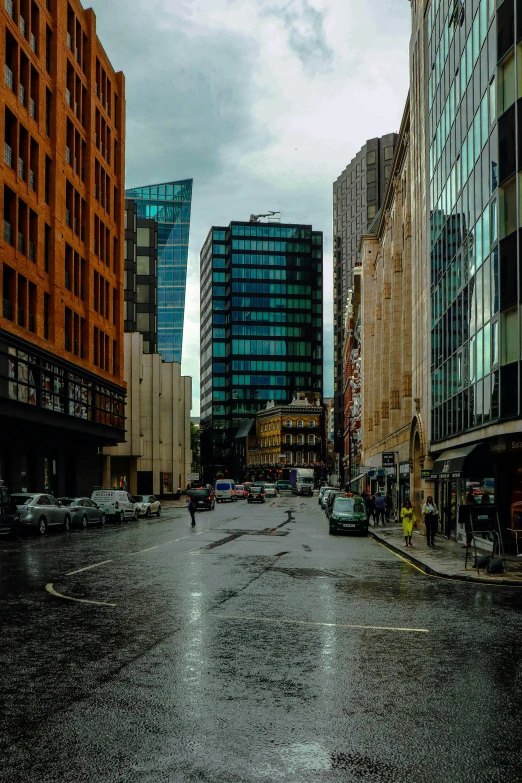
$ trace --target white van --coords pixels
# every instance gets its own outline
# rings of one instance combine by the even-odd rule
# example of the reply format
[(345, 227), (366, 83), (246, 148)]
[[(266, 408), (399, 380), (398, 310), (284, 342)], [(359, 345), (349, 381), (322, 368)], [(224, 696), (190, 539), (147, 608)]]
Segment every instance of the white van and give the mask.
[(219, 503), (227, 500), (232, 502), (237, 500), (236, 488), (234, 480), (224, 479), (216, 480), (215, 487), (215, 501)]
[(106, 518), (121, 523), (126, 519), (138, 519), (138, 511), (137, 506), (132, 496), (124, 490), (96, 490), (91, 494), (91, 499), (105, 512)]

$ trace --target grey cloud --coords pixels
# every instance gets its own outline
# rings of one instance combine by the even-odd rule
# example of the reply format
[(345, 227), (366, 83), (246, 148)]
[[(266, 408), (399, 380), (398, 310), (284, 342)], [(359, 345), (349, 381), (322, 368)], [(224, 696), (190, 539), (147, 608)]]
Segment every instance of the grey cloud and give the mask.
[(287, 31), (289, 46), (301, 61), (306, 69), (310, 72), (326, 70), (332, 65), (334, 51), (327, 44), (324, 27), (326, 11), (320, 11), (308, 0), (261, 0), (261, 6), (266, 14), (281, 19)]
[(203, 30), (192, 23), (184, 5), (178, 5), (175, 13), (168, 14), (158, 1), (144, 5), (143, 0), (111, 0), (98, 15), (98, 33), (115, 68), (125, 72), (127, 107), (127, 186), (182, 178), (209, 179), (219, 174), (222, 167), (221, 156), (230, 144), (236, 152), (262, 147), (268, 140), (265, 130), (254, 125), (251, 116), (251, 107), (256, 97), (253, 76), (257, 53), (256, 42), (239, 34)]

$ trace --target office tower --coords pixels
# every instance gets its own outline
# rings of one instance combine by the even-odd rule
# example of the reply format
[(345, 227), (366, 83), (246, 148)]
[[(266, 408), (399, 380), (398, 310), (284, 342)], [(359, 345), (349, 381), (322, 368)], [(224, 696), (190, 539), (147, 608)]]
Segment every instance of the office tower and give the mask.
[(124, 313), (124, 332), (140, 332), (143, 336), (143, 353), (157, 353), (157, 264), (158, 242), (158, 224), (154, 219), (137, 217), (137, 204), (132, 200), (126, 198), (125, 205)]
[[(424, 309), (426, 332), (431, 335), (431, 350), (422, 367), (428, 401), (418, 398), (417, 426), (412, 435), (412, 460), (416, 474), (415, 486), (433, 493), (442, 512), (441, 531), (465, 539), (463, 520), (457, 510), (469, 495), (476, 502), (489, 500), (498, 505), (501, 524), (506, 528), (522, 499), (521, 378), (521, 296), (519, 211), (521, 163), (517, 129), (521, 108), (520, 80), (516, 79), (522, 35), (518, 5), (512, 0), (498, 4), (483, 0), (473, 3), (431, 4), (424, 17), (420, 8), (412, 5), (414, 35), (411, 43), (413, 131), (423, 146), (416, 159), (425, 161), (425, 212), (423, 219), (428, 252), (414, 258), (421, 284), (414, 292), (414, 299), (420, 290), (429, 299)], [(426, 480), (421, 467), (432, 469)], [(412, 225), (414, 236), (418, 221)]]
[(157, 316), (158, 350), (165, 361), (181, 362), (188, 252), (193, 180), (179, 181), (128, 189), (125, 196), (136, 203), (138, 218), (154, 219), (158, 223)]
[(309, 225), (258, 222), (254, 216), (250, 222), (231, 222), (228, 227), (212, 227), (201, 252), (201, 451), (205, 480), (211, 480), (218, 471), (234, 471), (232, 449), (234, 437), (243, 421), (251, 418), (270, 401), (289, 404), (298, 393), (321, 400), (323, 385), (323, 292), (322, 288), (323, 236)]
[(4, 138), (1, 196), (4, 217), (0, 262), (0, 477), (14, 490), (40, 490), (61, 494), (85, 494), (100, 482), (99, 447), (124, 439), (123, 322), (123, 201), (125, 91), (123, 74), (115, 73), (96, 34), (96, 19), (92, 10), (84, 11), (79, 2), (5, 0), (0, 17), (0, 32), (5, 60), (1, 89)]
[(338, 178), (333, 185), (334, 289), (334, 393), (335, 431), (342, 434), (344, 430), (343, 375), (344, 313), (349, 290), (353, 285), (353, 269), (360, 263), (358, 249), (361, 236), (378, 213), (383, 200), (391, 170), (397, 136), (393, 133), (379, 138), (369, 139)]

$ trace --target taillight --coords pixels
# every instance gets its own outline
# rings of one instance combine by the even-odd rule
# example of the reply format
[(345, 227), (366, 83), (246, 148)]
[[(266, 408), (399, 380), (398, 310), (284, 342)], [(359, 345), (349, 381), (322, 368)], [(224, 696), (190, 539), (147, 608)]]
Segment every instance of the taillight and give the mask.
[(119, 510), (119, 505), (118, 501), (116, 501), (115, 506), (116, 511), (118, 508)]
[(74, 508), (70, 508), (71, 513), (72, 512), (76, 512), (80, 510), (79, 507), (72, 507)]

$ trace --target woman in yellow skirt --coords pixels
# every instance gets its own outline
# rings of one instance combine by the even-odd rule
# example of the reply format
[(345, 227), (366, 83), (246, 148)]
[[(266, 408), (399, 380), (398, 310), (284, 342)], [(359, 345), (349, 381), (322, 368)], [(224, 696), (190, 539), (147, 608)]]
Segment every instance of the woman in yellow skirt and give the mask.
[(401, 508), (400, 516), (403, 528), (403, 532), (405, 539), (405, 546), (408, 547), (408, 546), (412, 547), (412, 537), (413, 529), (416, 519), (410, 500), (406, 500), (402, 509)]

